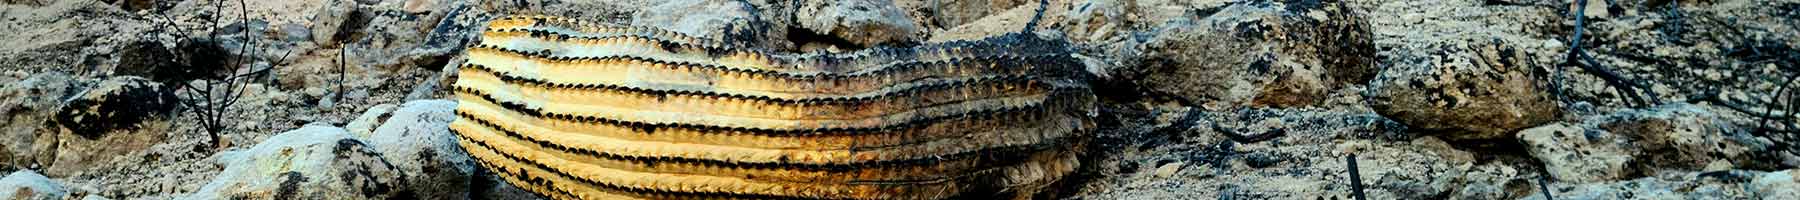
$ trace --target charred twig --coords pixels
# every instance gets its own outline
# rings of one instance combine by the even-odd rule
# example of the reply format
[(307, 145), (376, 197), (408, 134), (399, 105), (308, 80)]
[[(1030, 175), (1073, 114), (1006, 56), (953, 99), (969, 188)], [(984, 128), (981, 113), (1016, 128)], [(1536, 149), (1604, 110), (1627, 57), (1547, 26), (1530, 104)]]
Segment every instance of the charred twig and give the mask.
[(1539, 186), (1540, 190), (1544, 196), (1545, 200), (1553, 200), (1552, 193), (1547, 186), (1551, 184), (1548, 171), (1547, 166), (1540, 165), (1539, 169), (1540, 173), (1539, 180)]
[(1362, 188), (1364, 188), (1358, 170), (1358, 166), (1356, 160), (1356, 156), (1353, 152), (1346, 156), (1346, 163), (1349, 174), (1349, 178), (1351, 185), (1353, 198), (1357, 200), (1365, 200), (1366, 198)]
[[(1581, 45), (1582, 38), (1584, 34), (1585, 14), (1587, 0), (1576, 0), (1577, 7), (1573, 8), (1575, 17), (1574, 32), (1569, 42), (1570, 50), (1567, 54), (1563, 63), (1557, 66), (1576, 66), (1591, 74), (1599, 77), (1623, 96), (1627, 98), (1625, 103), (1640, 106), (1647, 106), (1659, 103), (1658, 95), (1646, 87), (1610, 70), (1604, 68), (1595, 58), (1584, 51)], [(1563, 98), (1560, 90), (1561, 84), (1553, 83), (1552, 87), (1557, 87), (1555, 95), (1559, 95), (1559, 99)], [(1561, 73), (1559, 69), (1555, 77), (1561, 80)]]
[(1685, 33), (1684, 24), (1686, 21), (1685, 16), (1681, 11), (1678, 2), (1680, 1), (1670, 0), (1663, 6), (1665, 7), (1663, 13), (1667, 23), (1659, 29), (1662, 33), (1661, 38), (1662, 40), (1676, 44), (1684, 45), (1688, 45), (1692, 43), (1682, 40), (1681, 35)]
[(344, 84), (347, 78), (347, 49), (350, 47), (347, 45), (340, 45), (339, 71), (340, 73), (339, 79), (337, 82), (337, 89), (334, 96), (333, 102), (342, 102), (345, 92), (345, 88)]
[(1045, 13), (1048, 6), (1048, 0), (1039, 0), (1039, 7), (1035, 10), (1035, 14), (1033, 16), (1025, 25), (1021, 32), (1028, 33), (1034, 32), (1034, 31)]
[[(1791, 121), (1794, 117), (1793, 109), (1800, 101), (1788, 100), (1786, 104), (1779, 103), (1783, 94), (1787, 94), (1790, 87), (1796, 80), (1800, 80), (1800, 74), (1793, 76), (1789, 76), (1786, 81), (1779, 85), (1777, 91), (1771, 95), (1771, 99), (1769, 103), (1774, 105), (1763, 106), (1765, 109), (1762, 116), (1775, 116), (1773, 117), (1765, 117), (1760, 120), (1758, 124), (1758, 130), (1776, 130), (1769, 127), (1769, 121), (1778, 118), (1784, 121)], [(1782, 124), (1786, 126), (1781, 130), (1792, 130), (1796, 128), (1793, 124)], [(1780, 115), (1775, 114), (1775, 107), (1780, 106), (1784, 112)], [(1793, 98), (1793, 94), (1788, 94), (1789, 98)]]
[(1255, 135), (1244, 135), (1213, 123), (1212, 127), (1215, 131), (1223, 134), (1233, 141), (1244, 144), (1250, 144), (1270, 140), (1285, 135), (1285, 131), (1279, 129)]

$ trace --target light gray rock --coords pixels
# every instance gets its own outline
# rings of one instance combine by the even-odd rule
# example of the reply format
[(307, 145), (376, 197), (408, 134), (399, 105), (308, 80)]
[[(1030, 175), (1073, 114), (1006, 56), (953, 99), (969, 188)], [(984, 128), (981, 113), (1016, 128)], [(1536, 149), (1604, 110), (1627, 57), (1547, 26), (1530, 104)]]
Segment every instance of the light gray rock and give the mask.
[(377, 128), (369, 139), (370, 143), (385, 158), (390, 161), (407, 175), (407, 187), (417, 192), (418, 197), (424, 199), (463, 199), (468, 198), (469, 190), (446, 190), (440, 188), (470, 188), (475, 165), (467, 154), (458, 143), (458, 139), (449, 129), (449, 124), (456, 119), (455, 110), (456, 102), (448, 100), (419, 100), (405, 103), (402, 107), (392, 113), (392, 117)]
[[(1518, 137), (1530, 154), (1546, 164), (1552, 176), (1560, 180), (1586, 183), (1634, 178), (1624, 176), (1628, 174), (1655, 174), (1734, 169), (1739, 166), (1754, 167), (1766, 167), (1778, 165), (1773, 160), (1755, 159), (1752, 154), (1763, 151), (1772, 144), (1756, 139), (1734, 126), (1720, 121), (1717, 115), (1705, 109), (1689, 104), (1671, 104), (1644, 109), (1624, 110), (1604, 115), (1588, 117), (1577, 123), (1555, 123), (1520, 131)], [(1719, 169), (1707, 169), (1710, 167), (1723, 167)]]
[(356, 138), (367, 140), (373, 135), (376, 128), (392, 117), (393, 111), (399, 106), (391, 104), (383, 104), (370, 107), (357, 117), (348, 123), (345, 128)]
[[(1734, 171), (1671, 173), (1652, 177), (1646, 177), (1624, 180), (1577, 184), (1553, 184), (1550, 189), (1554, 199), (1700, 199), (1707, 200), (1716, 199), (1720, 200), (1731, 199), (1784, 199), (1782, 198), (1768, 198), (1755, 193), (1749, 185), (1748, 180), (1768, 173), (1764, 172), (1732, 170)], [(1545, 199), (1541, 191), (1534, 191), (1521, 199)]]
[(1749, 190), (1762, 199), (1800, 199), (1800, 169), (1790, 169), (1763, 174), (1752, 181), (1749, 185)]
[[(1158, 93), (1168, 94), (1187, 102), (1225, 106), (1248, 105), (1282, 107), (1302, 107), (1320, 105), (1337, 89), (1367, 83), (1374, 70), (1374, 47), (1370, 43), (1372, 38), (1365, 20), (1339, 3), (1326, 3), (1317, 8), (1292, 9), (1282, 5), (1246, 3), (1221, 5), (1209, 8), (1217, 13), (1192, 19), (1180, 18), (1168, 22), (1139, 46), (1130, 47), (1143, 49), (1140, 56), (1123, 53), (1114, 57), (1135, 57), (1128, 67), (1115, 72), (1117, 77), (1139, 77), (1134, 82)], [(1317, 16), (1313, 17), (1287, 17), (1283, 16)]]
[(1538, 180), (1527, 178), (1535, 176), (1535, 174), (1527, 175), (1513, 167), (1500, 162), (1491, 162), (1476, 166), (1462, 176), (1461, 181), (1450, 195), (1449, 199), (1465, 199), (1469, 200), (1492, 199), (1516, 199), (1526, 193), (1533, 192)]
[(1553, 123), (1520, 131), (1517, 136), (1524, 145), (1530, 155), (1543, 162), (1550, 175), (1560, 182), (1569, 182), (1586, 183), (1623, 179), (1635, 169), (1629, 166), (1638, 152), (1628, 140), (1606, 131), (1587, 129), (1578, 124), (1562, 123)]
[(768, 8), (758, 8), (746, 1), (673, 0), (669, 0), (655, 5), (635, 14), (632, 24), (643, 26), (657, 27), (689, 35), (716, 39), (733, 43), (780, 49), (793, 45), (786, 38), (788, 27), (784, 24), (773, 22), (764, 17), (774, 13)]
[(1752, 159), (1750, 154), (1761, 151), (1771, 144), (1766, 144), (1755, 139), (1743, 130), (1720, 120), (1718, 115), (1708, 110), (1691, 104), (1678, 103), (1644, 109), (1620, 111), (1616, 113), (1588, 118), (1584, 122), (1587, 126), (1632, 138), (1634, 146), (1644, 152), (1669, 152), (1667, 153), (1646, 153), (1640, 161), (1650, 172), (1666, 169), (1685, 171), (1701, 170), (1714, 162), (1728, 163), (1735, 166), (1771, 166), (1773, 161)]
[(249, 149), (216, 155), (217, 162), (225, 165), (225, 169), (199, 190), (182, 199), (232, 199), (239, 198), (262, 199), (380, 199), (406, 197), (412, 193), (400, 187), (406, 182), (400, 168), (384, 160), (373, 147), (360, 140), (355, 139), (342, 128), (313, 124), (273, 136)]
[(1560, 116), (1561, 111), (1547, 89), (1531, 72), (1537, 66), (1531, 63), (1528, 56), (1501, 40), (1470, 39), (1459, 43), (1447, 42), (1437, 45), (1436, 49), (1401, 49), (1397, 54), (1404, 57), (1390, 58), (1391, 65), (1381, 72), (1370, 85), (1366, 94), (1369, 106), (1383, 115), (1406, 124), (1415, 129), (1433, 131), (1451, 140), (1474, 139), (1500, 139), (1512, 136), (1515, 131), (1544, 124)]
[(1438, 194), (1448, 193), (1458, 188), (1461, 176), (1471, 169), (1475, 160), (1474, 154), (1453, 148), (1443, 140), (1432, 137), (1423, 137), (1413, 140), (1409, 144), (1371, 147), (1368, 151), (1359, 153), (1359, 171), (1367, 188), (1379, 188), (1368, 191), (1370, 199), (1429, 199)]
[(800, 27), (822, 35), (834, 36), (862, 46), (871, 46), (881, 44), (904, 42), (916, 42), (924, 39), (921, 26), (890, 0), (847, 0), (843, 1), (827, 0), (810, 0), (800, 3), (802, 4), (794, 14), (796, 22)]
[(61, 199), (68, 194), (68, 191), (61, 185), (45, 177), (30, 170), (21, 170), (12, 173), (0, 179), (0, 199), (19, 200), (57, 200)]

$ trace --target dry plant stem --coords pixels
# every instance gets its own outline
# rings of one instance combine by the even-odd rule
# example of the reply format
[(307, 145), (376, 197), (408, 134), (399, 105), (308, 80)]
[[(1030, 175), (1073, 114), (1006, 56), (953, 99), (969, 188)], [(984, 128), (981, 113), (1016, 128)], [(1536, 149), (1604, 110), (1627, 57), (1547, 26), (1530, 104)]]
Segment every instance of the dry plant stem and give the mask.
[[(229, 69), (224, 76), (209, 75), (213, 80), (203, 79), (197, 84), (183, 84), (179, 87), (187, 89), (180, 93), (184, 98), (180, 103), (196, 115), (202, 128), (208, 135), (208, 144), (215, 149), (223, 148), (226, 144), (222, 142), (222, 135), (227, 131), (229, 120), (227, 114), (231, 112), (231, 108), (246, 93), (249, 81), (241, 80), (253, 75), (265, 73), (273, 70), (266, 69), (248, 73), (238, 74), (256, 56), (245, 56), (250, 54), (260, 52), (262, 46), (248, 29), (241, 34), (245, 41), (239, 44), (236, 54), (237, 58), (230, 59)], [(224, 0), (213, 3), (215, 15), (207, 17), (205, 27), (210, 28), (207, 34), (207, 41), (218, 41), (219, 35), (217, 25), (221, 19), (215, 14), (223, 12)], [(239, 20), (249, 20), (247, 2), (239, 0), (240, 8)], [(271, 67), (282, 65), (291, 51), (286, 49), (278, 59), (271, 62)], [(169, 22), (165, 26), (186, 34), (185, 30), (174, 24), (173, 18), (162, 14)], [(181, 67), (192, 67), (194, 60), (186, 60)], [(179, 41), (187, 41), (192, 38), (180, 37)], [(201, 67), (205, 69), (215, 69), (211, 67)], [(208, 71), (202, 73), (215, 73), (215, 71)]]
[(1353, 198), (1357, 200), (1365, 200), (1366, 198), (1362, 188), (1364, 188), (1358, 170), (1355, 153), (1351, 153), (1346, 156), (1346, 162), (1352, 189)]
[[(1564, 65), (1574, 65), (1589, 73), (1597, 76), (1602, 79), (1617, 92), (1626, 97), (1627, 104), (1642, 107), (1658, 104), (1660, 100), (1654, 92), (1646, 89), (1639, 93), (1639, 87), (1643, 87), (1612, 71), (1602, 67), (1599, 62), (1590, 55), (1583, 51), (1581, 43), (1584, 34), (1585, 14), (1585, 8), (1577, 7), (1574, 10), (1575, 23), (1573, 36), (1569, 42), (1570, 50), (1565, 58)], [(1588, 5), (1586, 0), (1576, 0), (1576, 6), (1582, 6)], [(1557, 94), (1560, 98), (1564, 98), (1559, 90)], [(1561, 79), (1560, 70), (1556, 78)], [(1561, 84), (1556, 84), (1559, 89)]]
[(337, 86), (338, 86), (333, 102), (342, 102), (345, 92), (344, 82), (346, 81), (347, 67), (347, 60), (346, 58), (348, 45), (340, 45), (340, 49), (339, 70), (340, 74), (339, 81), (337, 81)]

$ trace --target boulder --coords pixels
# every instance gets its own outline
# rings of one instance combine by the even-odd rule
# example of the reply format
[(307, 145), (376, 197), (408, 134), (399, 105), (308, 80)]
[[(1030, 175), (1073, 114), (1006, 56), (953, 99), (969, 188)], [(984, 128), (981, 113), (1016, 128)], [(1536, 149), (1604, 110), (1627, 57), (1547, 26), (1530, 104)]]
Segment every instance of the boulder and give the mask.
[(1376, 77), (1365, 94), (1369, 106), (1379, 113), (1416, 129), (1433, 132), (1451, 140), (1486, 139), (1501, 139), (1511, 136), (1516, 131), (1550, 122), (1562, 115), (1557, 103), (1551, 96), (1547, 87), (1532, 71), (1536, 67), (1524, 53), (1497, 39), (1485, 41), (1471, 40), (1438, 44), (1439, 49), (1407, 49), (1398, 54), (1405, 57), (1390, 58), (1391, 65)]
[(234, 199), (239, 198), (262, 199), (368, 199), (417, 198), (412, 191), (404, 190), (405, 178), (401, 169), (382, 158), (375, 148), (360, 140), (353, 138), (345, 129), (323, 125), (310, 124), (303, 127), (273, 136), (249, 149), (224, 153), (214, 156), (226, 168), (197, 191), (183, 199)]
[(374, 134), (367, 139), (384, 158), (406, 173), (408, 181), (405, 186), (417, 192), (417, 197), (425, 199), (466, 199), (470, 192), (466, 190), (444, 190), (439, 188), (470, 188), (476, 165), (458, 143), (457, 137), (449, 130), (449, 124), (456, 119), (455, 110), (457, 102), (447, 100), (419, 100), (405, 103), (402, 107), (392, 113), (391, 117), (374, 130)]
[(174, 115), (173, 110), (180, 104), (175, 96), (174, 91), (148, 79), (134, 76), (120, 76), (108, 79), (74, 97), (65, 105), (46, 123), (54, 137), (54, 149), (50, 149), (49, 155), (55, 155), (46, 163), (45, 174), (59, 177), (76, 174), (117, 157), (145, 150), (169, 137), (167, 132), (174, 126), (170, 120)]
[(30, 170), (20, 170), (12, 173), (0, 179), (0, 199), (19, 200), (59, 200), (68, 195), (68, 191), (61, 185), (45, 177)]
[(121, 76), (111, 78), (83, 92), (63, 106), (48, 123), (55, 129), (72, 133), (86, 139), (97, 139), (112, 131), (126, 129), (135, 129), (142, 122), (169, 118), (176, 106), (180, 104), (173, 90), (166, 88), (161, 84), (142, 77), (130, 76)]

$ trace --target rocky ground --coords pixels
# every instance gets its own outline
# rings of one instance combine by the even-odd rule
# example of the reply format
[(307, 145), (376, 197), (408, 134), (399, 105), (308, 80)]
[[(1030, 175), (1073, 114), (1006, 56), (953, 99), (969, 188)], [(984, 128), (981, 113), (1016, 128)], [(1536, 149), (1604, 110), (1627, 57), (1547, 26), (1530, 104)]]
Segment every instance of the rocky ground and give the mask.
[[(1102, 126), (1077, 173), (1046, 198), (1093, 199), (1352, 199), (1356, 190), (1377, 199), (1800, 199), (1800, 119), (1795, 118), (1800, 73), (1800, 0), (1590, 0), (1435, 0), (1431, 1), (1223, 0), (1050, 0), (1033, 30), (1072, 40), (1104, 80), (1095, 83), (1105, 101), (1099, 121)], [(504, 184), (472, 164), (445, 128), (456, 102), (443, 100), (461, 51), (488, 19), (511, 14), (561, 15), (610, 23), (654, 26), (779, 51), (849, 51), (879, 45), (901, 46), (982, 37), (1021, 30), (1039, 14), (1039, 3), (1025, 0), (854, 0), (850, 1), (686, 0), (553, 1), (381, 0), (262, 1), (160, 0), (4, 0), (0, 12), (0, 112), (0, 173), (0, 199), (316, 199), (320, 198), (529, 199), (538, 197)]]

